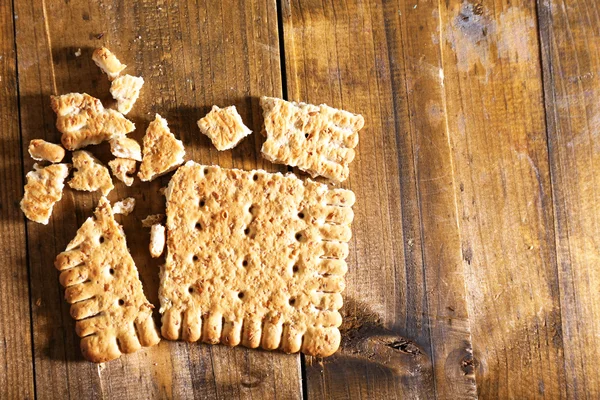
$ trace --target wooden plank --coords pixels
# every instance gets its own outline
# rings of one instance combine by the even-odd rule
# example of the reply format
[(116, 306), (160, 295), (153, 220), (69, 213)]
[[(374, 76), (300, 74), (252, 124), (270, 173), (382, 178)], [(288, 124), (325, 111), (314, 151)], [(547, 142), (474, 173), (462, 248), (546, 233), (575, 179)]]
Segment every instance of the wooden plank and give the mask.
[(558, 279), (554, 237), (550, 175), (549, 171), (535, 3), (527, 1), (466, 2), (453, 0), (442, 3), (441, 17), (448, 124), (454, 156), (463, 246), (463, 254), (472, 332), (478, 393), (481, 398), (565, 398), (565, 378)]
[(542, 50), (545, 101), (546, 107), (554, 210), (562, 318), (562, 339), (564, 347), (564, 363), (567, 398), (600, 398), (600, 305), (596, 298), (600, 290), (600, 256), (598, 250), (597, 239), (600, 235), (600, 198), (597, 192), (596, 172), (600, 165), (600, 148), (598, 144), (598, 130), (600, 122), (600, 79), (598, 72), (600, 65), (600, 33), (598, 29), (600, 8), (597, 2), (552, 0), (538, 3), (539, 25)]
[[(339, 354), (321, 361), (307, 359), (308, 396), (320, 398), (474, 398), (475, 382), (470, 363), (470, 338), (451, 156), (445, 115), (438, 5), (422, 1), (417, 8), (413, 2), (351, 1), (296, 1), (283, 2), (286, 77), (289, 99), (327, 104), (363, 114), (367, 123), (361, 134), (357, 158), (351, 166), (351, 177), (345, 185), (355, 191), (357, 199), (345, 302), (346, 324), (350, 327)], [(384, 327), (372, 328), (379, 320)]]
[(0, 155), (0, 245), (1, 249), (0, 254), (0, 313), (0, 340), (2, 347), (0, 354), (0, 398), (34, 398), (33, 362), (31, 344), (31, 320), (26, 250), (27, 246), (24, 219), (19, 207), (19, 202), (23, 192), (22, 160), (20, 151), (19, 118), (17, 90), (17, 70), (12, 3), (3, 1), (0, 5)]
[[(222, 1), (126, 2), (89, 2), (80, 0), (41, 3), (29, 0), (15, 0), (20, 97), (23, 141), (41, 137), (57, 143), (59, 134), (54, 127), (55, 118), (49, 106), (49, 94), (83, 91), (106, 100), (110, 97), (108, 81), (90, 59), (93, 48), (106, 44), (129, 66), (126, 72), (143, 76), (146, 82), (140, 99), (129, 116), (139, 127), (132, 136), (140, 140), (148, 123), (157, 111), (167, 119), (173, 132), (183, 140), (190, 158), (201, 162), (248, 168), (265, 166), (255, 150), (259, 147), (258, 135), (249, 138), (233, 151), (218, 153), (197, 129), (195, 122), (215, 104), (222, 106), (234, 104), (254, 131), (260, 130), (259, 95), (282, 95), (275, 2), (266, 0), (244, 1)], [(37, 394), (40, 398), (214, 398), (219, 397), (302, 398), (299, 356), (193, 344), (166, 342), (101, 366), (84, 362), (80, 355), (79, 342), (52, 264), (55, 255), (62, 250), (95, 206), (98, 196), (67, 190), (47, 227), (29, 223), (28, 230), (32, 295), (35, 303), (33, 320)], [(148, 298), (157, 305), (158, 269), (162, 260), (152, 260), (148, 254), (148, 232), (142, 230), (140, 222), (146, 215), (164, 210), (164, 200), (157, 190), (168, 182), (168, 176), (150, 184), (135, 183), (130, 189), (119, 183), (108, 198), (115, 200), (128, 196), (136, 197), (137, 204), (134, 214), (121, 219)], [(105, 162), (110, 158), (105, 144), (91, 149)], [(28, 158), (24, 166), (29, 170), (32, 163)]]

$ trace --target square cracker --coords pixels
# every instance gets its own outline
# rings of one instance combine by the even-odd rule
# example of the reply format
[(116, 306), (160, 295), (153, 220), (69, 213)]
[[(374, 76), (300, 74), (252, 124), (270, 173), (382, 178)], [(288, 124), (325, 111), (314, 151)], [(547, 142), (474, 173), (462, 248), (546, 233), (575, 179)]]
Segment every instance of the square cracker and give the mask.
[(159, 336), (152, 317), (152, 306), (145, 297), (135, 264), (128, 250), (123, 229), (115, 220), (110, 204), (106, 198), (102, 196), (93, 217), (88, 218), (77, 232), (76, 236), (68, 245), (65, 251), (56, 256), (55, 267), (61, 271), (60, 282), (65, 288), (65, 298), (71, 305), (70, 314), (76, 321), (76, 332), (81, 338), (81, 349), (85, 358), (94, 362), (105, 362), (119, 357), (123, 353), (135, 352), (143, 346), (151, 346), (159, 342)]
[(342, 305), (341, 293), (345, 284), (344, 280), (353, 213), (354, 193), (348, 190), (339, 189), (331, 190), (325, 185), (309, 180), (303, 181), (292, 175), (271, 174), (264, 171), (246, 171), (199, 165), (190, 161), (178, 169), (167, 188), (167, 250), (166, 263), (161, 272), (159, 295), (161, 305), (163, 337), (173, 340), (181, 338), (191, 342), (201, 340), (208, 343), (221, 343), (231, 346), (241, 344), (249, 348), (280, 349), (289, 353), (301, 351), (309, 355), (326, 356), (335, 352), (339, 346), (341, 317), (338, 310)]
[(253, 133), (249, 128), (245, 126), (235, 106), (231, 106), (224, 108), (220, 108), (214, 105), (209, 113), (197, 122), (199, 128), (201, 132), (210, 138), (214, 146), (220, 151), (228, 150), (234, 147), (245, 137)]
[(349, 175), (349, 165), (355, 157), (354, 149), (358, 143), (358, 132), (364, 125), (364, 118), (360, 115), (333, 108), (323, 104), (318, 106), (304, 103), (289, 102), (281, 99), (262, 96), (260, 102), (263, 110), (264, 122), (264, 133), (267, 138), (262, 147), (262, 154), (270, 162), (295, 166), (308, 173), (314, 178), (318, 175), (325, 177), (335, 182), (345, 181)]

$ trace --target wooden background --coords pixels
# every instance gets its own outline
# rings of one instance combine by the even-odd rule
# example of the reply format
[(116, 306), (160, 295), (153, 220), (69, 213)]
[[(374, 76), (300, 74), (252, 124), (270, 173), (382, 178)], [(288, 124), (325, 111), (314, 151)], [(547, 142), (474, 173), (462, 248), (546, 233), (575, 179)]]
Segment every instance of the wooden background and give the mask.
[[(241, 0), (163, 1), (1, 0), (0, 5), (0, 326), (0, 398), (118, 398), (400, 399), (407, 398), (600, 398), (600, 197), (596, 172), (600, 157), (600, 5), (587, 0), (392, 0)], [(156, 111), (165, 117), (193, 160), (229, 167), (286, 170), (260, 158), (261, 137), (253, 134), (232, 151), (216, 152), (194, 123), (214, 105), (235, 104), (250, 128), (257, 132), (261, 125), (258, 96), (269, 95), (341, 107), (365, 116), (366, 124), (346, 186), (357, 193), (345, 299), (344, 345), (336, 355), (322, 360), (303, 356), (163, 341), (160, 345), (99, 366), (84, 361), (53, 262), (94, 207), (99, 195), (67, 190), (47, 226), (26, 222), (18, 207), (25, 175), (34, 165), (26, 151), (29, 139), (59, 140), (48, 95), (79, 91), (108, 100), (109, 83), (90, 59), (93, 48), (107, 45), (129, 66), (127, 73), (142, 75), (146, 83), (130, 117), (139, 126), (133, 137), (139, 139)], [(140, 219), (165, 207), (158, 190), (169, 181), (164, 179), (127, 188), (119, 182), (109, 199), (134, 196), (138, 202), (134, 214), (121, 219), (148, 298), (157, 305), (158, 261), (148, 257), (148, 231), (141, 231)], [(108, 161), (106, 145), (91, 150)]]

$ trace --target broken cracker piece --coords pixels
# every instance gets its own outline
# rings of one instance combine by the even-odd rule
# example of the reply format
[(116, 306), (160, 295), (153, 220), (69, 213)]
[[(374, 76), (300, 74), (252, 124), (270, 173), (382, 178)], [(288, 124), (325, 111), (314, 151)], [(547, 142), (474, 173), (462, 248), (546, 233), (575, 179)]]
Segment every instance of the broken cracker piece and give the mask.
[(185, 150), (182, 142), (176, 139), (169, 129), (166, 120), (162, 118), (159, 114), (156, 114), (155, 120), (150, 123), (143, 139), (143, 159), (139, 170), (138, 175), (142, 181), (150, 181), (175, 169), (184, 162)]
[(304, 103), (289, 102), (281, 99), (263, 96), (260, 100), (264, 118), (264, 133), (267, 138), (262, 147), (262, 154), (268, 160), (274, 163), (284, 164), (301, 169), (314, 177), (318, 175), (325, 177), (335, 182), (345, 181), (349, 175), (349, 165), (355, 157), (354, 149), (358, 143), (358, 133), (364, 124), (364, 118), (360, 115), (333, 108), (323, 104), (318, 106)]
[(325, 185), (309, 180), (303, 181), (292, 175), (271, 174), (261, 170), (246, 171), (199, 165), (191, 161), (178, 169), (171, 180), (167, 192), (167, 260), (161, 271), (159, 295), (161, 305), (163, 337), (173, 340), (180, 338), (192, 342), (222, 343), (231, 346), (243, 345), (250, 348), (279, 349), (289, 353), (301, 352), (315, 356), (329, 356), (339, 348), (342, 298), (349, 241), (351, 237), (352, 208), (355, 198), (351, 191), (340, 189), (331, 190)]
[(135, 140), (131, 138), (127, 137), (121, 137), (110, 140), (110, 146), (111, 152), (115, 157), (124, 158), (130, 159), (138, 161), (142, 161), (142, 154), (140, 144)]
[(59, 145), (51, 143), (41, 139), (34, 139), (30, 141), (28, 149), (30, 155), (34, 160), (39, 161), (48, 161), (52, 163), (57, 163), (61, 162), (65, 155), (65, 149)]
[(68, 175), (70, 166), (67, 164), (53, 164), (46, 167), (41, 167), (37, 164), (34, 164), (34, 170), (27, 173), (26, 177), (27, 183), (24, 188), (24, 196), (20, 203), (21, 209), (29, 220), (47, 225), (52, 212), (54, 204), (62, 198), (62, 193), (64, 186), (64, 181)]
[(115, 220), (110, 204), (106, 198), (102, 196), (93, 217), (87, 219), (64, 251), (57, 256), (55, 263), (56, 268), (61, 271), (60, 282), (65, 288), (65, 298), (71, 305), (70, 314), (77, 321), (75, 325), (76, 332), (81, 338), (81, 350), (87, 360), (98, 363), (105, 362), (118, 358), (123, 353), (135, 352), (143, 346), (148, 347), (157, 344), (160, 340), (157, 329), (152, 318), (153, 306), (145, 297), (135, 264), (127, 248), (126, 239), (122, 228)]
[(113, 209), (113, 213), (116, 214), (120, 214), (126, 216), (128, 215), (134, 210), (135, 206), (135, 198), (131, 197), (129, 197), (122, 200), (115, 203), (114, 202)]
[(108, 162), (114, 176), (121, 181), (127, 186), (131, 186), (134, 181), (133, 173), (134, 175), (136, 168), (136, 164), (135, 160), (122, 158), (116, 158)]
[(215, 105), (208, 114), (197, 122), (199, 128), (202, 133), (209, 137), (216, 148), (221, 151), (230, 149), (234, 147), (245, 137), (253, 133), (250, 129), (244, 125), (241, 117), (237, 111), (235, 106), (230, 106), (222, 109)]
[(143, 78), (129, 75), (124, 75), (115, 79), (111, 84), (110, 92), (112, 96), (117, 102), (117, 110), (123, 114), (128, 114), (137, 100), (144, 82)]
[(81, 148), (91, 144), (98, 144), (106, 140), (127, 135), (135, 129), (135, 125), (120, 113), (114, 110), (104, 108), (100, 100), (85, 93), (72, 93), (59, 96), (51, 96), (51, 102), (52, 108), (57, 115), (56, 127), (62, 133), (61, 142), (66, 149), (73, 150)]
[(153, 225), (162, 223), (163, 222), (165, 218), (165, 214), (152, 214), (154, 215), (149, 215), (143, 220), (142, 221), (142, 226), (147, 228), (151, 228)]
[(93, 192), (99, 189), (105, 197), (114, 187), (108, 169), (96, 158), (91, 153), (81, 150), (73, 153), (72, 160), (75, 171), (72, 178), (68, 183), (70, 187), (76, 190)]
[(117, 58), (111, 51), (104, 47), (95, 50), (92, 55), (92, 59), (96, 64), (108, 77), (111, 82), (118, 77), (121, 71), (123, 71), (126, 67), (126, 65), (121, 63)]
[(150, 243), (149, 247), (150, 253), (153, 258), (156, 258), (162, 255), (165, 243), (165, 227), (159, 224), (155, 224), (151, 226), (150, 239)]

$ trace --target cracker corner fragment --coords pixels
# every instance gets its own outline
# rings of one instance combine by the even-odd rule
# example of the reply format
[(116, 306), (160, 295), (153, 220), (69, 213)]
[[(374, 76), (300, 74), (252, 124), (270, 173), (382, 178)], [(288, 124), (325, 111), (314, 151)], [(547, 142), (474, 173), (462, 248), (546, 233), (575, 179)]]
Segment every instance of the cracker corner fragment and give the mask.
[(344, 280), (353, 213), (354, 193), (343, 189), (330, 189), (325, 185), (309, 180), (303, 181), (291, 175), (271, 174), (261, 170), (251, 171), (232, 170), (188, 162), (175, 173), (167, 191), (167, 256), (161, 275), (160, 291), (163, 338), (197, 341), (272, 350), (278, 349), (290, 353), (301, 351), (309, 355), (328, 356), (339, 348), (341, 316), (338, 311), (342, 304), (341, 293), (345, 285)]
[(138, 174), (139, 178), (143, 181), (150, 181), (175, 169), (184, 162), (185, 150), (182, 141), (175, 138), (174, 134), (170, 130), (168, 126), (167, 121), (156, 113), (155, 120), (150, 123), (143, 139), (143, 153), (142, 162)]
[(152, 318), (153, 305), (145, 298), (134, 262), (127, 248), (125, 236), (121, 226), (115, 221), (113, 211), (107, 198), (101, 197), (93, 217), (88, 218), (77, 232), (75, 237), (68, 245), (65, 251), (59, 254), (55, 261), (56, 268), (61, 271), (60, 282), (65, 288), (65, 298), (71, 305), (70, 315), (76, 320), (76, 332), (81, 338), (81, 349), (85, 358), (96, 363), (106, 362), (119, 357), (124, 353), (129, 353), (157, 344), (160, 340), (157, 329)]
[(364, 125), (364, 118), (360, 115), (333, 108), (323, 104), (317, 106), (299, 102), (289, 102), (282, 99), (262, 96), (260, 100), (264, 118), (264, 128), (263, 132), (267, 138), (262, 147), (262, 155), (271, 162), (297, 167), (315, 177), (319, 175), (336, 182), (341, 182), (347, 179), (349, 175), (349, 165), (355, 157), (355, 148), (358, 143), (358, 133)]

